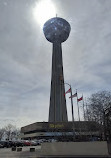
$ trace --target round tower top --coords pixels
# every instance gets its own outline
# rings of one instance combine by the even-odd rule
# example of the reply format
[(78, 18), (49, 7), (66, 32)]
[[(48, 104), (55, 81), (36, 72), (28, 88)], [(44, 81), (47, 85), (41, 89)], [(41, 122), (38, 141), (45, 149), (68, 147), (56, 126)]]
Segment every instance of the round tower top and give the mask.
[(71, 29), (70, 24), (64, 19), (57, 17), (53, 18), (52, 18), (47, 21), (44, 25), (43, 28), (44, 34), (47, 40), (52, 43), (57, 42), (61, 43), (67, 40), (68, 37)]

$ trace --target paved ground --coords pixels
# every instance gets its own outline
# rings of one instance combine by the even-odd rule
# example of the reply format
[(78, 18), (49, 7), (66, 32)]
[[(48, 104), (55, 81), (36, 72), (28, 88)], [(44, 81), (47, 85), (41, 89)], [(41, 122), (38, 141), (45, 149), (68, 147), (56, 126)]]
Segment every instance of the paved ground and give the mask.
[(37, 146), (35, 147), (34, 145), (35, 150), (36, 148), (35, 152), (30, 152), (30, 147), (24, 147), (23, 146), (22, 151), (19, 152), (15, 151), (11, 151), (11, 148), (8, 148), (0, 149), (0, 158), (37, 158), (40, 154), (40, 152), (41, 146)]
[[(35, 152), (30, 152), (30, 147), (22, 147), (22, 151), (18, 152), (16, 151), (12, 151), (11, 148), (7, 148), (1, 149), (0, 147), (0, 158), (39, 158), (37, 157), (41, 158), (39, 157), (44, 158), (73, 158), (71, 157), (76, 158), (111, 158), (111, 156), (93, 156), (95, 157), (91, 156), (64, 156), (66, 155), (62, 156), (57, 155), (59, 156), (40, 156), (40, 154), (41, 146), (34, 146), (35, 150)], [(31, 148), (33, 148), (32, 145)]]

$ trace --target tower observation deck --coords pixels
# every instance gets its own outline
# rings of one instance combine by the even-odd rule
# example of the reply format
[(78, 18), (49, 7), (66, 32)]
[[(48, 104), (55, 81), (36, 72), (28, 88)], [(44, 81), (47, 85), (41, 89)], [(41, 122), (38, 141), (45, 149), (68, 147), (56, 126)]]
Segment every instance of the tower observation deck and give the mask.
[(71, 28), (69, 23), (65, 20), (61, 18), (57, 17), (56, 17), (49, 20), (45, 23), (43, 28), (44, 34), (46, 38), (49, 42), (53, 43), (52, 61), (52, 71), (51, 82), (50, 99), (49, 116), (49, 122), (67, 122), (68, 120), (67, 116), (67, 112), (65, 94), (64, 80), (63, 67), (62, 54), (62, 50), (61, 43), (65, 41), (66, 41), (69, 36), (69, 35)]

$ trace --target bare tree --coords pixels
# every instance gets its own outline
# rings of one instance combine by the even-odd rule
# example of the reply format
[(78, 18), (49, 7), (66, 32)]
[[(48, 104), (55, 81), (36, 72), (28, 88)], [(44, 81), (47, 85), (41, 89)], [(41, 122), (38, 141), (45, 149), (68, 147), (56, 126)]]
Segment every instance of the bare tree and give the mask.
[(17, 128), (12, 132), (11, 139), (15, 139), (16, 140), (20, 138), (20, 129), (17, 129)]
[(5, 133), (5, 129), (3, 128), (1, 128), (0, 131), (0, 141), (2, 139)]
[(5, 128), (5, 132), (7, 140), (17, 139), (20, 132), (21, 131), (17, 129), (16, 126), (15, 126), (11, 124), (7, 124), (9, 125), (5, 126), (4, 130)]
[(101, 91), (96, 93), (95, 93), (91, 95), (92, 96), (88, 98), (87, 101), (87, 111), (86, 109), (87, 116), (86, 114), (87, 118), (87, 119), (96, 121), (97, 122), (103, 124), (104, 120), (104, 109), (109, 106), (111, 105), (111, 92), (105, 91)]

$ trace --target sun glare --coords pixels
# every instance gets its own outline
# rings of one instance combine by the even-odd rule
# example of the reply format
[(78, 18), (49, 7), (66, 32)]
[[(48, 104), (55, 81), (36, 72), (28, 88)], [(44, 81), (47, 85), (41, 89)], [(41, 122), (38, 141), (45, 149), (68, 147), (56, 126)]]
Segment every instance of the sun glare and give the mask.
[(47, 20), (51, 18), (56, 16), (56, 10), (54, 5), (52, 1), (53, 0), (38, 0), (40, 1), (36, 2), (35, 7), (33, 9), (33, 13), (34, 19), (40, 24), (41, 28)]

